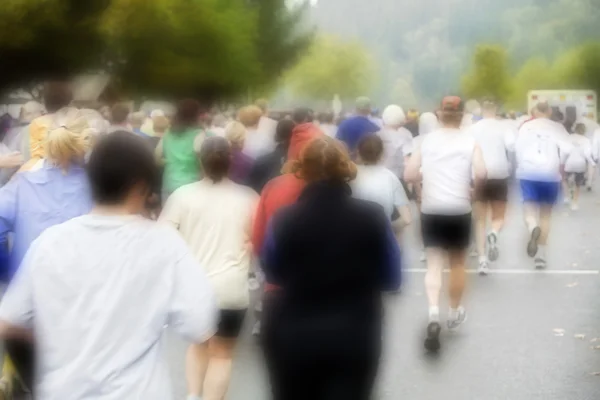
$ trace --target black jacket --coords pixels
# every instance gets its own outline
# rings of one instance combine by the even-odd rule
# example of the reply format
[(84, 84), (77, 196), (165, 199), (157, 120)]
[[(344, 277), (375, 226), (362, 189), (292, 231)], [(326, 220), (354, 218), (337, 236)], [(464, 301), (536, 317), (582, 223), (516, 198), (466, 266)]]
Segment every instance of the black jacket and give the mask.
[(381, 298), (383, 290), (396, 290), (400, 285), (400, 250), (388, 219), (380, 205), (352, 198), (350, 187), (345, 184), (322, 182), (307, 186), (296, 204), (283, 209), (274, 216), (267, 234), (263, 256), (263, 261), (268, 281), (281, 287), (270, 321), (278, 329), (294, 333), (288, 338), (297, 345), (296, 335), (300, 335), (315, 347), (311, 350), (327, 348), (335, 356), (357, 346), (367, 350), (381, 339), (382, 307)]
[(255, 190), (259, 194), (266, 184), (272, 179), (280, 175), (283, 167), (287, 159), (287, 147), (283, 145), (279, 145), (273, 152), (257, 158), (248, 176), (248, 186)]

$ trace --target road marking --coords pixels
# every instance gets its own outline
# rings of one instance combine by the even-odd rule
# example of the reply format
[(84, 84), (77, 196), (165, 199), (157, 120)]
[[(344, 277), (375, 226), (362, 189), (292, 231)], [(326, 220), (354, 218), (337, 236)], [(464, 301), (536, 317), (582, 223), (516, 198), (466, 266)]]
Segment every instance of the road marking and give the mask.
[[(600, 270), (546, 270), (524, 269), (507, 269), (495, 270), (491, 269), (488, 274), (524, 275), (538, 274), (547, 275), (596, 275), (600, 274)], [(402, 271), (410, 273), (426, 273), (428, 269), (424, 268), (414, 268), (412, 269), (405, 269)], [(476, 274), (479, 272), (474, 269), (468, 269), (466, 272), (470, 274)], [(444, 272), (450, 272), (447, 268)]]

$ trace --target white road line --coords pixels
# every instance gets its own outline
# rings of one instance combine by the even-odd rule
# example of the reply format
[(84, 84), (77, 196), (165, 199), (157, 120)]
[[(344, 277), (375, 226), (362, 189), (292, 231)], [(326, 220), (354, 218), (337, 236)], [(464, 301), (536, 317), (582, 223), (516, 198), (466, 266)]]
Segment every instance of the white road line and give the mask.
[[(518, 275), (529, 275), (533, 274), (552, 275), (596, 275), (600, 274), (600, 270), (546, 270), (524, 269), (511, 269), (493, 270), (493, 269), (489, 271), (489, 274)], [(402, 271), (409, 273), (423, 273), (427, 272), (427, 268), (414, 268), (412, 269), (405, 269)], [(468, 269), (467, 273), (472, 274), (476, 274), (479, 272), (474, 269)], [(449, 270), (445, 270), (444, 272), (449, 272)]]

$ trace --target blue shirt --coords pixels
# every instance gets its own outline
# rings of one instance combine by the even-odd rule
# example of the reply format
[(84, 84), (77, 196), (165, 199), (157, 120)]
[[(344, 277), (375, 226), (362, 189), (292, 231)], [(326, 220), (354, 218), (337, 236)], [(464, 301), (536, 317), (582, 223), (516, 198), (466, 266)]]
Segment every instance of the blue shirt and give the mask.
[(83, 167), (72, 167), (66, 172), (45, 162), (39, 170), (23, 172), (15, 175), (11, 181), (0, 189), (0, 239), (0, 249), (5, 248), (7, 233), (13, 233), (13, 242), (12, 251), (8, 260), (8, 264), (0, 267), (4, 271), (8, 270), (9, 277), (14, 275), (31, 244), (43, 231), (50, 227), (64, 222), (87, 213), (91, 210), (92, 204), (87, 176)]
[(377, 132), (381, 129), (367, 117), (358, 115), (350, 118), (341, 123), (338, 129), (337, 139), (345, 143), (351, 153), (355, 153), (358, 144), (363, 137)]

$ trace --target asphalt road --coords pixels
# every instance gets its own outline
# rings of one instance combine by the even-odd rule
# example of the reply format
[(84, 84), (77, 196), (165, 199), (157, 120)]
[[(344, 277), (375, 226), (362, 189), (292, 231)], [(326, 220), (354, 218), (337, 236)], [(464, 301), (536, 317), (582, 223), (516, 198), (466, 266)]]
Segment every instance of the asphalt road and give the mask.
[[(418, 260), (419, 250), (413, 235), (406, 236), (407, 266), (412, 271), (406, 273), (403, 294), (386, 299), (387, 331), (376, 399), (517, 400), (596, 400), (600, 397), (600, 369), (600, 262), (600, 190), (595, 194), (585, 194), (578, 212), (572, 212), (564, 206), (557, 207), (549, 249), (548, 272), (535, 272), (525, 252), (526, 234), (517, 197), (509, 209), (507, 226), (500, 239), (501, 257), (493, 267), (496, 273), (486, 277), (471, 275), (465, 303), (470, 318), (458, 333), (443, 333), (443, 348), (438, 357), (426, 356), (422, 345), (427, 313), (427, 303), (423, 286), (423, 265)], [(228, 396), (229, 400), (267, 400), (269, 396), (260, 354), (248, 331), (238, 346), (233, 379)], [(185, 400), (184, 363), (185, 344), (169, 333), (165, 344), (177, 398)], [(476, 259), (471, 259), (472, 268), (476, 268)]]

